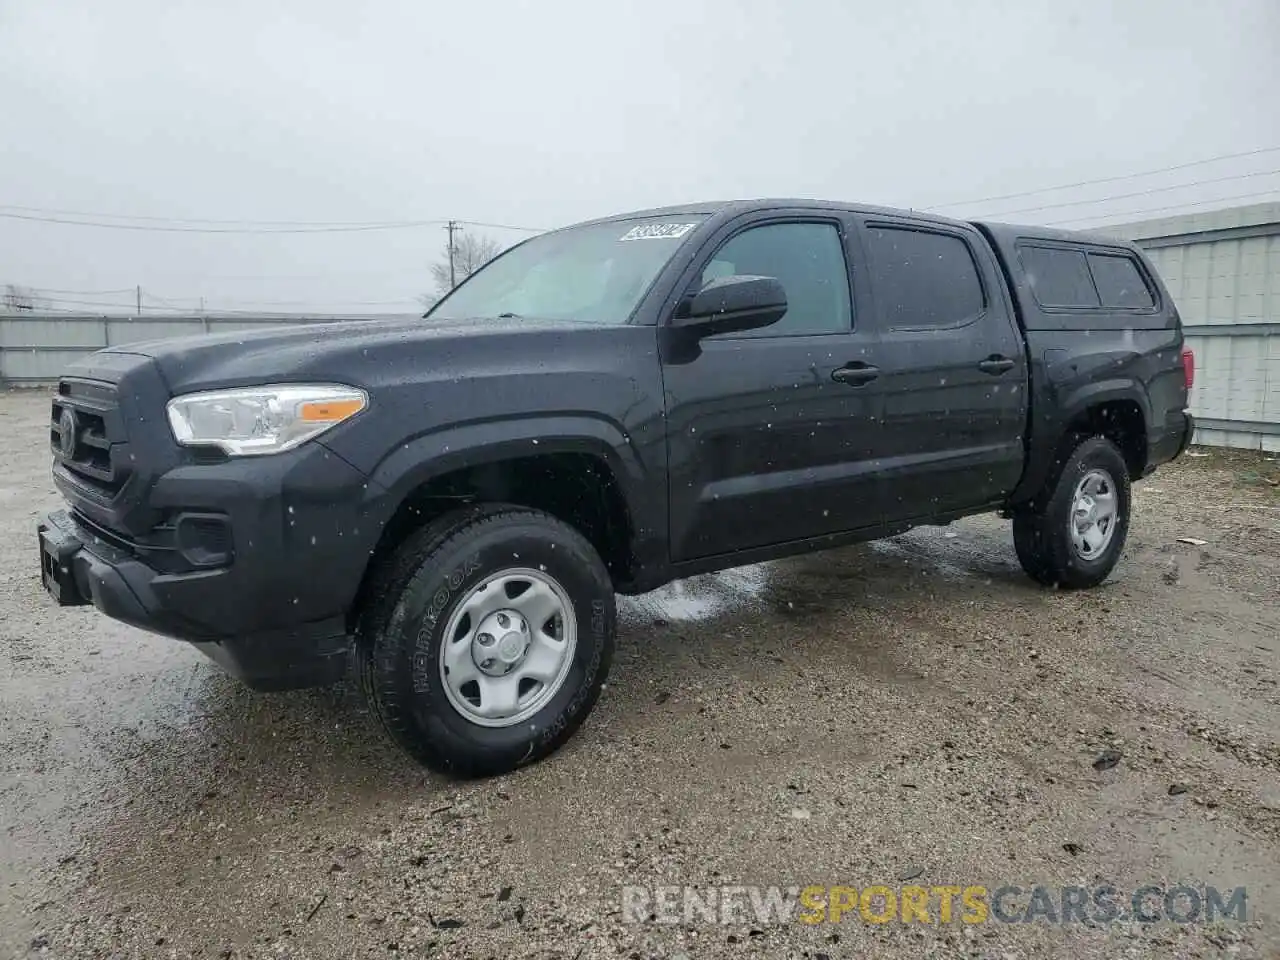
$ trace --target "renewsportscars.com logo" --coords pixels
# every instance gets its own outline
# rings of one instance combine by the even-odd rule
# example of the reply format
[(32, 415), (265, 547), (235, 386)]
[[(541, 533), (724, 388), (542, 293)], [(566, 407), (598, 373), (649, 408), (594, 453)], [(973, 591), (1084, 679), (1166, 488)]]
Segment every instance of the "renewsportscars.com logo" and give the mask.
[(1121, 922), (1193, 924), (1247, 919), (1247, 890), (1243, 887), (1224, 890), (1211, 886), (1173, 886), (1145, 885), (1128, 892), (1112, 886), (929, 885), (897, 885), (838, 886), (626, 886), (621, 889), (623, 922), (631, 923), (688, 924), (816, 924), (849, 922), (923, 924), (982, 924), (986, 923), (1105, 924)]

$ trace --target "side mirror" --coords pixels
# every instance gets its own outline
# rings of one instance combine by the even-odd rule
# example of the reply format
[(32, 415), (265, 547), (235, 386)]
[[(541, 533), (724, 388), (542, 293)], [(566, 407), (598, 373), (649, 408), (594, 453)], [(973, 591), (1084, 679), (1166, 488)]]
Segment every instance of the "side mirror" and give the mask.
[(681, 302), (673, 316), (672, 326), (704, 336), (755, 329), (775, 323), (787, 312), (787, 296), (782, 284), (777, 278), (739, 275), (717, 279)]

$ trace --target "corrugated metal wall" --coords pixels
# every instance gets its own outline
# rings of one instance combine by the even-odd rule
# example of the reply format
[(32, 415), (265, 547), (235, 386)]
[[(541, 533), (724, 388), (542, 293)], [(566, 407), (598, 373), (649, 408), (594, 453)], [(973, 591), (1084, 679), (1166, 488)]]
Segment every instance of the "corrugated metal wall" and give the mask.
[(1195, 352), (1197, 359), (1197, 384), (1193, 391), (1192, 410), (1198, 419), (1196, 443), (1280, 452), (1280, 335), (1249, 337), (1188, 336), (1188, 344)]
[(84, 316), (0, 315), (0, 384), (38, 384), (54, 382), (68, 363), (80, 356), (105, 347), (143, 341), (211, 333), (221, 333), (284, 325), (352, 320), (372, 321), (375, 317), (267, 317), (251, 318), (231, 316), (102, 317)]

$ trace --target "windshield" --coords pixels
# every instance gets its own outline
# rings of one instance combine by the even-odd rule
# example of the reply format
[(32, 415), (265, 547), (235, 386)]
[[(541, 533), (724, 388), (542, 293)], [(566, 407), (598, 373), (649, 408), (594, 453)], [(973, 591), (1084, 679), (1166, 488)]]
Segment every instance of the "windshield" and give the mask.
[(493, 260), (440, 302), (427, 316), (432, 320), (455, 320), (508, 315), (603, 324), (625, 324), (658, 273), (705, 217), (683, 214), (669, 217), (618, 221), (576, 227), (536, 237)]

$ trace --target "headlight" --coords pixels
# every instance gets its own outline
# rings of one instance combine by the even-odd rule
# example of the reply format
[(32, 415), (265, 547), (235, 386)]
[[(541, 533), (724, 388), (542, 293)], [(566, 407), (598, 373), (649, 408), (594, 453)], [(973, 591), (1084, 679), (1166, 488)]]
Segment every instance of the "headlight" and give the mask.
[(271, 454), (293, 449), (365, 409), (369, 400), (363, 390), (341, 385), (318, 385), (284, 384), (195, 393), (174, 398), (167, 404), (167, 414), (175, 439), (182, 445), (213, 445), (233, 456)]

